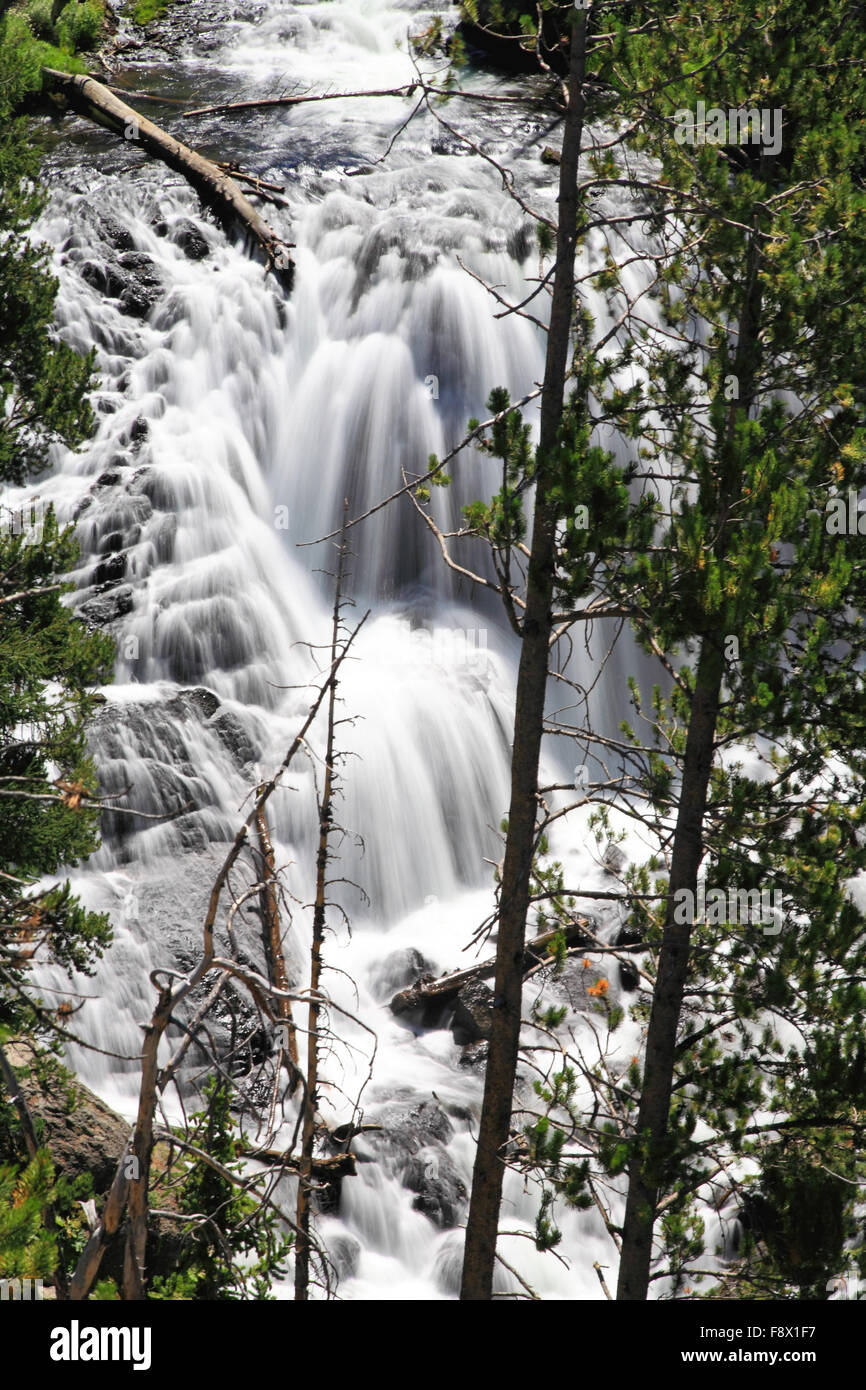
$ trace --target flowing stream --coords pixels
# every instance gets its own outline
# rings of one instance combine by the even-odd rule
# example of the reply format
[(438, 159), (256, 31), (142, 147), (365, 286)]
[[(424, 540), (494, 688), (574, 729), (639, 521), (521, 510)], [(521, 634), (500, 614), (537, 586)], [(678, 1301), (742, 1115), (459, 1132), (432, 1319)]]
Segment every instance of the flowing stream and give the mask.
[[(79, 454), (64, 454), (40, 494), (78, 524), (82, 547), (75, 606), (117, 638), (117, 672), (96, 721), (92, 740), (107, 797), (155, 815), (185, 804), (189, 812), (168, 822), (107, 814), (102, 850), (72, 878), (87, 903), (112, 911), (116, 941), (95, 978), (76, 982), (88, 1000), (78, 1031), (105, 1051), (134, 1056), (154, 999), (149, 970), (196, 960), (207, 893), (258, 778), (274, 772), (304, 718), (329, 634), (334, 544), (308, 545), (338, 527), (345, 498), (354, 517), (456, 443), (497, 384), (522, 397), (543, 374), (543, 334), (523, 317), (507, 316), (472, 273), (517, 302), (540, 265), (532, 224), (505, 191), (497, 168), (422, 109), (384, 155), (414, 101), (383, 97), (167, 122), (193, 144), (285, 186), (289, 207), (263, 211), (296, 245), (296, 287), (290, 299), (210, 221), (185, 183), (126, 144), (70, 117), (52, 141), (46, 169), (54, 194), (38, 231), (55, 247), (61, 329), (70, 343), (98, 349), (97, 437)], [(341, 684), (341, 840), (334, 893), (352, 924), (331, 912), (325, 987), (360, 1023), (331, 1012), (337, 1040), (323, 1058), (322, 1117), (334, 1127), (358, 1117), (382, 1128), (357, 1135), (358, 1175), (343, 1182), (339, 1206), (318, 1218), (318, 1231), (340, 1272), (339, 1296), (354, 1299), (455, 1297), (481, 1083), (478, 1046), (461, 1046), (447, 1026), (415, 1027), (391, 1015), (387, 1001), (423, 966), (437, 973), (476, 961), (471, 936), (490, 911), (507, 797), (516, 648), (496, 604), (449, 570), (410, 501), (402, 497), (353, 531), (349, 623), (371, 610)], [(203, 102), (298, 90), (391, 89), (414, 76), (405, 38), (451, 8), (369, 0), (334, 3), (247, 2), (179, 5), (143, 48), (124, 53), (125, 84)], [(507, 1175), (502, 1254), (544, 1298), (600, 1299), (595, 1260), (615, 1274), (616, 1253), (597, 1213), (558, 1212), (564, 1260), (536, 1252), (532, 1239), (539, 1192)], [(284, 866), (286, 949), (295, 981), (304, 983), (314, 880), (315, 788), (322, 728), (269, 803), (278, 866)], [(515, 168), (522, 195), (551, 212), (555, 172), (538, 157), (554, 134), (516, 108), (452, 102), (440, 114), (494, 160)], [(574, 885), (612, 887), (581, 808), (559, 823), (551, 845)], [(85, 1081), (126, 1115), (133, 1112), (136, 1064), (75, 1047), (70, 1059)], [(469, 450), (452, 467), (453, 487), (433, 493), (438, 518), (459, 525), (461, 504), (496, 490), (496, 465)], [(258, 963), (261, 926), (249, 902), (234, 919), (238, 951)], [(635, 1025), (625, 1022), (611, 1047), (612, 1065), (626, 1066), (639, 1045)], [(471, 69), (464, 83), (478, 92), (519, 91), (517, 82)], [(608, 717), (622, 672), (610, 662), (596, 696)], [(551, 750), (550, 780), (570, 779), (574, 752)], [(592, 1015), (584, 997), (569, 1025), (593, 1043)], [(251, 862), (232, 885), (238, 893), (255, 880)], [(469, 549), (458, 556), (474, 568), (484, 560)], [(520, 1287), (504, 1267), (498, 1288)]]

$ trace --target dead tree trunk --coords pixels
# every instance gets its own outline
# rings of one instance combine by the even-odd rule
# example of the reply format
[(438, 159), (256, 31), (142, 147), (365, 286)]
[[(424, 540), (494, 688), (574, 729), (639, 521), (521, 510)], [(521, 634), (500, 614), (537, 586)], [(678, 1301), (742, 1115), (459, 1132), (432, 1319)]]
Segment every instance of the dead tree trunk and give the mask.
[(106, 87), (89, 77), (64, 73), (50, 68), (43, 68), (43, 75), (51, 89), (62, 95), (77, 112), (131, 141), (136, 141), (146, 151), (183, 175), (228, 231), (241, 229), (250, 242), (261, 252), (267, 265), (287, 290), (291, 289), (294, 265), (288, 250), (290, 244), (281, 239), (255, 209), (234, 181), (214, 163), (167, 133), (117, 97)]
[(161, 989), (158, 1005), (149, 1024), (145, 1028), (145, 1040), (142, 1051), (142, 1074), (138, 1115), (127, 1162), (129, 1174), (128, 1195), (127, 1234), (124, 1258), (122, 1296), (125, 1301), (143, 1300), (145, 1295), (150, 1170), (153, 1145), (153, 1127), (160, 1082), (158, 1058), (159, 1043), (170, 1021), (175, 1000), (171, 987)]
[[(289, 992), (289, 984), (281, 938), (274, 854), (265, 807), (261, 805), (256, 813), (256, 825), (263, 862), (263, 883), (260, 893), (264, 945), (271, 981), (279, 991)], [(288, 1058), (291, 1077), (291, 1092), (295, 1091), (300, 1075), (297, 1036), (290, 1001), (282, 998), (279, 1005), (279, 1015), (281, 1026), (280, 1059), (284, 1051)]]
[(214, 954), (214, 930), (221, 897), (232, 869), (247, 843), (249, 832), (258, 814), (299, 751), (361, 627), (369, 616), (368, 612), (345, 642), (338, 657), (335, 653), (330, 671), (275, 776), (265, 783), (237, 834), (213, 884), (203, 927), (203, 955), (196, 968), (172, 988), (158, 983), (159, 970), (150, 975), (160, 998), (145, 1030), (137, 1122), (130, 1141), (121, 1158), (100, 1219), (78, 1261), (68, 1289), (71, 1300), (86, 1300), (97, 1276), (106, 1246), (117, 1231), (129, 1204), (130, 1222), (124, 1265), (124, 1297), (139, 1298), (144, 1290), (150, 1160), (153, 1143), (155, 1109), (158, 1097), (171, 1080), (185, 1047), (160, 1071), (156, 1068), (159, 1043), (177, 1006), (214, 970), (235, 974), (245, 982), (258, 1002), (276, 993), (264, 979)]
[[(308, 1017), (308, 1049), (306, 1082), (304, 1094), (301, 1151), (298, 1173), (295, 1255), (295, 1301), (308, 1301), (309, 1295), (310, 1229), (318, 1076), (318, 1054), (322, 952), (326, 914), (327, 873), (329, 856), (329, 841), (333, 823), (336, 681), (331, 681), (328, 699), (328, 716), (323, 788), (319, 816), (319, 834), (311, 959), (310, 998)], [(341, 619), (343, 575), (347, 548), (344, 528), (340, 543), (332, 621), (331, 660), (332, 667), (337, 658)]]
[(8, 1092), (9, 1099), (17, 1111), (28, 1156), (31, 1160), (35, 1158), (39, 1147), (32, 1118), (27, 1101), (19, 1081), (14, 1072), (3, 1047), (0, 1044), (0, 1074)]

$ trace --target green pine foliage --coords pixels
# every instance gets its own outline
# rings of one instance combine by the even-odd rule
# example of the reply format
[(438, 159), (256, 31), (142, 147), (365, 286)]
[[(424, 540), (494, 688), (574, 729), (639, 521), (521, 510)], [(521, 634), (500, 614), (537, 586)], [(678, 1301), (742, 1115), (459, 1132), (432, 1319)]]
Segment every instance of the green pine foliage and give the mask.
[(56, 1261), (56, 1244), (53, 1234), (44, 1227), (44, 1211), (53, 1198), (53, 1167), (49, 1151), (41, 1148), (25, 1167), (0, 1166), (0, 1278), (26, 1279), (51, 1277)]
[[(3, 827), (0, 855), (0, 1023), (22, 1028), (51, 1026), (52, 1018), (28, 1000), (25, 983), (36, 950), (70, 968), (88, 970), (111, 936), (106, 917), (83, 910), (64, 882), (36, 890), (37, 881), (87, 857), (98, 845), (95, 771), (86, 750), (85, 725), (96, 701), (93, 686), (110, 678), (114, 650), (110, 639), (87, 632), (61, 599), (78, 554), (72, 528), (60, 529), (50, 507), (42, 517), (34, 508), (14, 509), (5, 494), (0, 499), (0, 811)], [(11, 114), (27, 88), (29, 56), (15, 48), (15, 16), (0, 18), (0, 363), (0, 484), (21, 484), (48, 467), (52, 445), (77, 446), (94, 424), (87, 399), (93, 359), (80, 357), (58, 339), (51, 324), (57, 284), (48, 272), (48, 248), (31, 243), (27, 233), (44, 200), (37, 182), (38, 161), (24, 120)]]
[(0, 266), (0, 482), (19, 483), (48, 465), (50, 444), (61, 441), (75, 446), (91, 434), (94, 423), (86, 395), (94, 359), (81, 357), (56, 338), (51, 325), (58, 283), (49, 273), (50, 247), (31, 243), (26, 233), (44, 206), (45, 194), (36, 181), (40, 158), (28, 133), (27, 120), (13, 117), (16, 108), (24, 99), (33, 82), (32, 55), (19, 45), (15, 15), (0, 19)]
[[(588, 155), (580, 173), (587, 203), (628, 182), (655, 245), (660, 333), (625, 315), (617, 347), (605, 342), (580, 298), (571, 394), (564, 414), (556, 473), (560, 521), (555, 597), (558, 621), (606, 611), (627, 617), (646, 655), (663, 663), (652, 695), (631, 683), (634, 718), (622, 727), (636, 790), (624, 804), (670, 845), (696, 689), (721, 691), (713, 763), (702, 827), (706, 881), (720, 891), (774, 889), (785, 903), (779, 930), (709, 917), (694, 929), (661, 1185), (659, 1227), (671, 1296), (686, 1296), (706, 1237), (693, 1200), (723, 1164), (743, 1160), (741, 1188), (767, 1216), (726, 1296), (760, 1286), (778, 1297), (819, 1297), (860, 1236), (852, 1212), (864, 1165), (856, 1158), (862, 1073), (866, 922), (851, 900), (848, 883), (866, 867), (863, 784), (864, 539), (827, 528), (827, 503), (866, 485), (866, 341), (862, 81), (866, 37), (848, 0), (821, 5), (787, 0), (762, 16), (732, 12), (730, 4), (610, 5), (599, 2), (590, 23), (609, 37), (589, 52), (590, 120), (614, 114), (642, 161), (625, 163), (614, 150)], [(584, 1153), (610, 1180), (650, 1156), (634, 1127), (642, 1078), (635, 1058), (622, 1075), (592, 1074), (596, 1119), (581, 1113), (566, 1069), (535, 1089), (545, 1108), (529, 1130), (530, 1158), (545, 1184), (538, 1243), (554, 1244), (551, 1191), (566, 1197), (562, 1165)], [(497, 575), (516, 593), (512, 554), (527, 532), (522, 508), (537, 468), (517, 410), (482, 445), (503, 463), (501, 491), (465, 511), (472, 530), (492, 547)], [(676, 112), (712, 107), (782, 109), (782, 149), (746, 143), (683, 144), (674, 139)], [(654, 978), (666, 907), (648, 894), (666, 894), (668, 862), (659, 854), (625, 875), (631, 938), (645, 943), (640, 969)], [(614, 321), (625, 313), (627, 280), (617, 266), (632, 253), (605, 231), (607, 254), (594, 282)], [(522, 5), (464, 5), (468, 18), (493, 25), (521, 24)], [(632, 462), (620, 466), (594, 442), (611, 423), (634, 447)], [(543, 911), (573, 926), (570, 904), (548, 892)], [(549, 5), (543, 10), (565, 27), (571, 6)], [(650, 997), (644, 988), (632, 1014), (647, 1021)], [(809, 1210), (824, 1212), (822, 1240), (815, 1240)], [(496, 391), (489, 409), (508, 410), (507, 394)], [(600, 836), (613, 824), (603, 809), (595, 817)]]
[[(832, 1189), (841, 1214), (826, 1227), (837, 1234), (799, 1274), (765, 1243), (779, 1290), (824, 1287), (841, 1259), (842, 1211), (853, 1208), (851, 1142), (858, 1131), (856, 1088), (866, 951), (863, 917), (850, 900), (847, 882), (866, 867), (862, 830), (862, 587), (854, 537), (832, 535), (824, 521), (828, 499), (866, 482), (864, 465), (862, 163), (861, 90), (849, 73), (863, 62), (863, 32), (844, 27), (845, 3), (820, 8), (794, 3), (781, 6), (763, 39), (728, 12), (698, 37), (694, 8), (686, 5), (633, 66), (635, 87), (659, 71), (690, 70), (718, 46), (711, 82), (674, 81), (645, 119), (642, 141), (659, 159), (662, 184), (712, 211), (683, 213), (684, 239), (701, 230), (700, 253), (674, 255), (662, 275), (661, 305), (672, 333), (698, 317), (711, 326), (705, 342), (645, 360), (658, 427), (644, 432), (640, 456), (654, 469), (676, 458), (681, 478), (659, 544), (624, 567), (610, 593), (641, 598), (635, 629), (646, 648), (686, 657), (668, 698), (656, 691), (651, 716), (633, 687), (638, 744), (654, 722), (659, 759), (649, 768), (643, 791), (662, 819), (673, 814), (679, 788), (659, 775), (659, 760), (684, 757), (695, 686), (722, 681), (716, 758), (703, 825), (706, 881), (722, 891), (772, 886), (786, 907), (778, 932), (710, 918), (695, 929), (669, 1130), (664, 1235), (683, 1268), (698, 1251), (686, 1199), (724, 1152), (747, 1155), (758, 1164), (757, 1184), (789, 1225), (804, 1208), (825, 1203), (824, 1168), (850, 1175)], [(784, 112), (784, 141), (777, 155), (748, 146), (688, 146), (670, 138), (670, 118), (702, 96), (718, 108), (779, 106)], [(753, 1133), (779, 1115), (803, 1137), (787, 1150), (787, 1178), (780, 1185), (777, 1145)], [(709, 1125), (718, 1139), (695, 1141), (697, 1124)]]
[[(173, 1198), (178, 1212), (195, 1219), (183, 1224), (179, 1251), (172, 1274), (154, 1279), (149, 1297), (162, 1300), (268, 1300), (273, 1279), (283, 1277), (291, 1243), (278, 1229), (276, 1213), (199, 1157), (193, 1158)], [(231, 1089), (221, 1077), (211, 1077), (205, 1086), (206, 1109), (193, 1118), (189, 1142), (218, 1162), (225, 1171), (239, 1176), (244, 1166), (236, 1158), (238, 1139), (231, 1122)]]

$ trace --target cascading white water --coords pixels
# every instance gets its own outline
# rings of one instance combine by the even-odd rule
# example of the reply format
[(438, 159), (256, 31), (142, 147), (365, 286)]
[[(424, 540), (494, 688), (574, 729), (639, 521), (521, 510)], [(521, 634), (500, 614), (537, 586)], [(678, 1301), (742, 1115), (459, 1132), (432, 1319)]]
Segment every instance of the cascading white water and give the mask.
[[(304, 644), (327, 641), (333, 546), (298, 547), (338, 527), (344, 498), (356, 516), (455, 444), (496, 384), (520, 396), (542, 377), (543, 337), (525, 318), (494, 318), (500, 307), (458, 262), (519, 300), (538, 264), (525, 216), (505, 194), (497, 171), (419, 114), (384, 162), (378, 162), (411, 107), (404, 99), (382, 98), (236, 117), (230, 132), (214, 117), (189, 130), (192, 142), (243, 150), (260, 173), (287, 183), (298, 285), (287, 305), (261, 270), (210, 225), (183, 184), (82, 128), (83, 158), (59, 147), (51, 157), (59, 189), (39, 230), (57, 249), (60, 323), (69, 342), (99, 348), (99, 434), (80, 455), (65, 455), (41, 493), (80, 526), (82, 558), (76, 602), (85, 616), (111, 622), (118, 644), (117, 675), (93, 734), (106, 793), (151, 814), (192, 804), (178, 820), (153, 822), (109, 815), (102, 849), (72, 880), (86, 902), (112, 910), (117, 938), (95, 981), (78, 982), (92, 996), (80, 1032), (106, 1050), (133, 1056), (152, 1003), (149, 969), (196, 954), (205, 897), (253, 782), (276, 767), (305, 713), (322, 654)], [(492, 906), (492, 861), (500, 856), (496, 827), (506, 811), (515, 650), (497, 611), (452, 576), (405, 498), (353, 531), (352, 589), (358, 614), (373, 609), (342, 682), (344, 767), (340, 821), (364, 843), (346, 839), (337, 873), (362, 885), (370, 901), (341, 889), (353, 938), (335, 920), (327, 960), (353, 978), (327, 976), (335, 1000), (377, 1032), (379, 1050), (363, 1099), (365, 1119), (391, 1118), (396, 1133), (415, 1110), (409, 1148), (359, 1135), (359, 1175), (343, 1184), (339, 1216), (322, 1217), (319, 1229), (343, 1269), (343, 1298), (438, 1298), (457, 1292), (461, 1233), (481, 1082), (446, 1029), (412, 1029), (392, 1016), (386, 1002), (399, 985), (400, 951), (416, 949), (436, 973), (476, 959), (463, 949)], [(217, 100), (299, 84), (318, 90), (392, 87), (412, 80), (405, 33), (450, 8), (367, 1), (313, 4), (262, 0), (220, 20), (168, 66), (152, 58), (138, 81), (195, 91), (199, 77)], [(616, 1255), (596, 1213), (560, 1216), (569, 1269), (515, 1235), (502, 1249), (543, 1297), (602, 1297), (592, 1263), (613, 1264)], [(298, 762), (270, 804), (277, 861), (300, 904), (312, 898), (315, 801), (310, 763)], [(446, 113), (505, 162), (515, 162), (535, 203), (551, 205), (550, 175), (520, 118), (481, 108)], [(326, 1063), (325, 1119), (342, 1123), (368, 1065), (369, 1035), (344, 1019), (337, 1029), (344, 1043)], [(128, 1113), (136, 1066), (75, 1048), (71, 1060), (89, 1085)], [(574, 882), (589, 890), (604, 874), (584, 842), (586, 814), (578, 810), (559, 826), (553, 846)], [(457, 521), (461, 504), (495, 489), (495, 469), (471, 453), (456, 462), (454, 487), (435, 495), (441, 518)], [(455, 1210), (437, 1223), (418, 1209), (405, 1180), (407, 1153), (420, 1173), (455, 1194)], [(502, 1218), (507, 1229), (531, 1233), (538, 1197), (509, 1175)], [(143, 319), (125, 311), (121, 280), (147, 264), (158, 281)], [(309, 926), (299, 908), (286, 943), (301, 979)], [(633, 1026), (621, 1026), (624, 1065), (637, 1047)], [(191, 229), (199, 241), (195, 260), (182, 249)], [(480, 90), (497, 80), (470, 75)]]

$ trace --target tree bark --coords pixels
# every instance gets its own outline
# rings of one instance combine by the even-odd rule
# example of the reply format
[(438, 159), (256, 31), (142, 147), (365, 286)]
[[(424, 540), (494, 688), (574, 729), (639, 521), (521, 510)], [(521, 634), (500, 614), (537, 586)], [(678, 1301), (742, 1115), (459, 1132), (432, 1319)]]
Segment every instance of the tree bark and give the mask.
[(28, 1155), (31, 1160), (35, 1158), (39, 1147), (32, 1118), (25, 1095), (8, 1059), (5, 1049), (0, 1044), (0, 1074), (8, 1092), (9, 1099), (17, 1111)]
[(280, 281), (287, 291), (291, 289), (294, 266), (288, 250), (289, 244), (279, 237), (251, 204), (234, 181), (214, 163), (164, 131), (117, 97), (106, 87), (89, 77), (64, 73), (50, 68), (43, 68), (43, 75), (51, 89), (63, 95), (72, 107), (81, 114), (127, 139), (136, 141), (143, 149), (183, 175), (228, 231), (234, 232), (239, 229), (261, 253), (267, 267)]
[[(281, 938), (274, 855), (265, 806), (260, 806), (256, 813), (256, 824), (264, 870), (264, 880), (260, 895), (265, 953), (272, 984), (281, 991), (289, 992), (289, 984)], [(278, 1008), (279, 1018), (285, 1027), (286, 1047), (291, 1077), (291, 1094), (295, 1091), (300, 1077), (297, 1035), (289, 999), (281, 999)], [(279, 1051), (283, 1051), (282, 1040)], [(264, 790), (260, 785), (257, 792)]]
[[(311, 958), (310, 1001), (308, 1016), (308, 1046), (306, 1082), (304, 1091), (301, 1151), (298, 1167), (298, 1187), (295, 1244), (295, 1301), (309, 1301), (310, 1227), (317, 1099), (319, 1022), (321, 1008), (319, 995), (322, 964), (322, 947), (326, 922), (327, 871), (329, 858), (329, 843), (333, 822), (336, 680), (332, 680), (329, 691), (324, 777), (319, 818), (319, 833)], [(338, 652), (344, 568), (346, 553), (345, 525), (346, 515), (344, 510), (344, 527), (340, 542), (332, 623), (331, 657), (332, 669)]]
[(492, 1028), (465, 1243), (461, 1301), (491, 1300), (504, 1167), (502, 1153), (509, 1136), (519, 1045), (525, 934), (536, 833), (538, 772), (546, 693), (556, 551), (557, 506), (552, 496), (557, 438), (562, 415), (571, 341), (579, 196), (577, 187), (584, 115), (583, 85), (586, 61), (586, 14), (578, 11), (574, 16), (569, 65), (568, 100), (560, 168), (557, 250), (542, 399), (535, 510), (516, 698), (510, 806), (500, 898)]
[(142, 1051), (142, 1072), (138, 1114), (128, 1159), (128, 1194), (127, 1235), (124, 1256), (122, 1297), (128, 1301), (144, 1300), (145, 1296), (146, 1266), (146, 1251), (148, 1232), (149, 1178), (153, 1145), (153, 1125), (159, 1090), (158, 1050), (160, 1041), (171, 1019), (174, 1000), (171, 988), (164, 988), (150, 1022), (145, 1028), (145, 1039)]
[[(692, 923), (674, 923), (674, 893), (687, 888), (696, 898), (698, 873), (703, 853), (703, 834), (725, 665), (719, 633), (706, 633), (702, 637), (689, 722), (671, 864), (670, 888), (647, 1038), (642, 1089), (636, 1128), (636, 1144), (629, 1167), (629, 1184), (623, 1228), (617, 1301), (645, 1301), (648, 1295), (652, 1256), (652, 1242), (661, 1185), (669, 1159), (668, 1123), (676, 1060), (676, 1044), (689, 960)], [(715, 554), (724, 557), (729, 509), (741, 489), (740, 463), (736, 448), (736, 423), (741, 409), (748, 413), (754, 400), (760, 349), (759, 327), (762, 302), (759, 241), (756, 235), (749, 245), (733, 372), (741, 386), (741, 401), (732, 401), (719, 445), (718, 534)]]
[(655, 1217), (662, 1174), (676, 1056), (677, 1035), (689, 960), (692, 923), (674, 922), (674, 893), (685, 888), (696, 895), (698, 873), (703, 851), (703, 826), (713, 757), (723, 669), (722, 652), (708, 639), (704, 639), (698, 665), (686, 746), (670, 876), (670, 892), (647, 1038), (642, 1090), (636, 1129), (638, 1145), (631, 1163), (617, 1292), (617, 1301), (641, 1301), (647, 1298)]
[(125, 1155), (118, 1167), (99, 1222), (80, 1257), (69, 1285), (69, 1297), (72, 1302), (86, 1299), (97, 1276), (105, 1248), (118, 1229), (126, 1206), (129, 1184)]

